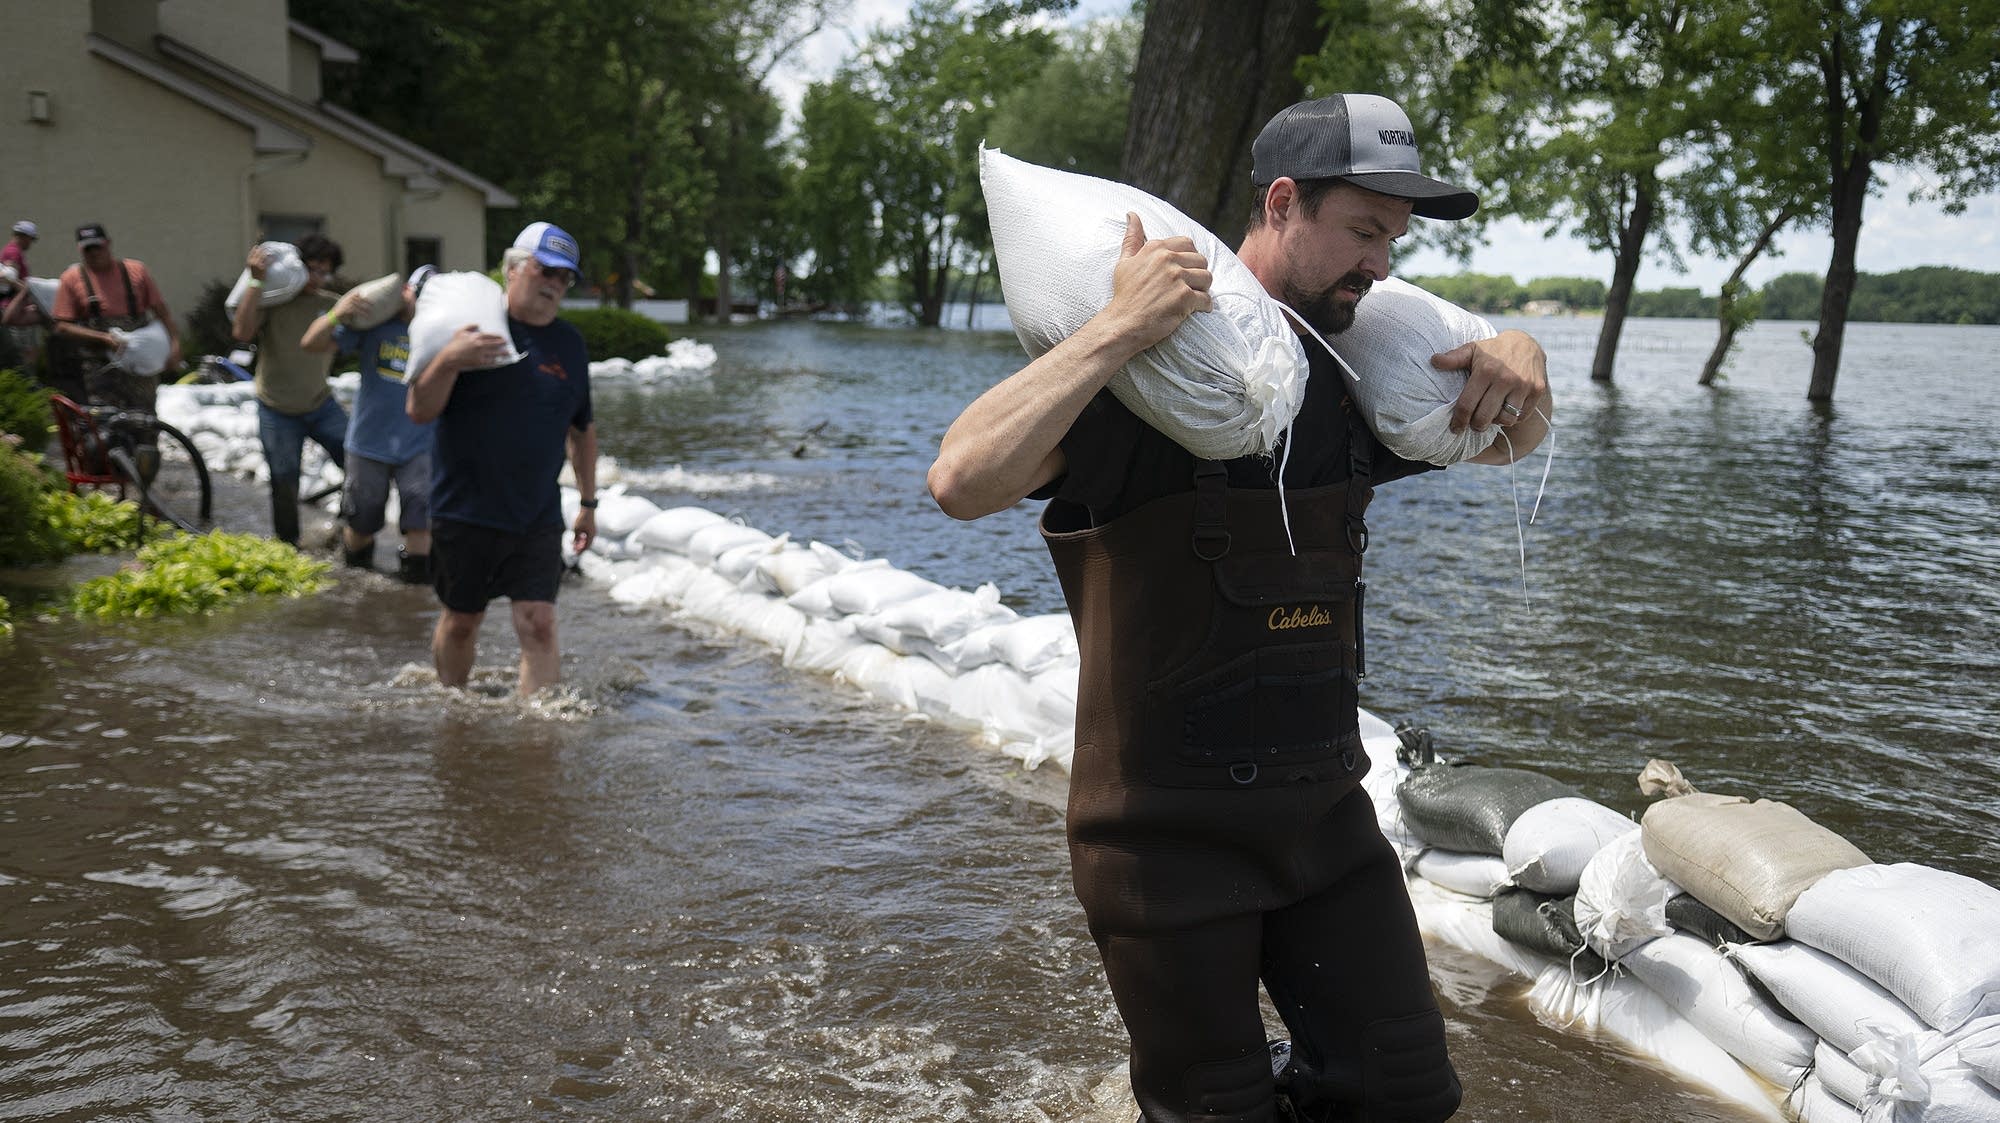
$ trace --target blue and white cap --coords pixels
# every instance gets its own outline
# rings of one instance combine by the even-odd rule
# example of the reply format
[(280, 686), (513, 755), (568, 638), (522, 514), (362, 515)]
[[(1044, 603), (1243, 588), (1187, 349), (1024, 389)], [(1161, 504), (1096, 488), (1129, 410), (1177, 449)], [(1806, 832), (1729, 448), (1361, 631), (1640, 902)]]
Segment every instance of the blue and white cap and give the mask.
[(563, 268), (580, 273), (580, 256), (576, 240), (568, 233), (552, 223), (539, 221), (525, 227), (514, 241), (513, 248), (529, 250), (540, 264), (554, 268)]
[(1253, 143), (1253, 184), (1261, 189), (1281, 177), (1303, 180), (1337, 178), (1378, 193), (1411, 201), (1416, 216), (1452, 220), (1469, 218), (1478, 208), (1478, 197), (1470, 191), (1421, 175), (1415, 135), (1409, 118), (1393, 100), (1374, 94), (1338, 94), (1286, 107), (1273, 117)]

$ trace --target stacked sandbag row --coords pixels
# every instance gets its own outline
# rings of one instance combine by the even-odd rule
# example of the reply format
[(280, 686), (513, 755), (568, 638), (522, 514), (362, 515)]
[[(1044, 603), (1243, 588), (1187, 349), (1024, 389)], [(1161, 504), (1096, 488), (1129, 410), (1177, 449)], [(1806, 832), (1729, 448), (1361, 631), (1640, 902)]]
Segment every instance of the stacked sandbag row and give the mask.
[[(1597, 1009), (1604, 1004), (1578, 975), (1616, 965), (1606, 984), (1630, 974), (1735, 1061), (1789, 1094), (1787, 1105), (1807, 1120), (2000, 1120), (2000, 1090), (1989, 1062), (2000, 1043), (2000, 891), (1972, 879), (1916, 865), (1883, 866), (1787, 805), (1687, 790), (1648, 809), (1641, 825), (1568, 792), (1557, 781), (1523, 770), (1425, 762), (1397, 784), (1395, 816), (1383, 816), (1385, 832), (1408, 832), (1428, 847), (1408, 862), (1416, 882), (1476, 899), (1510, 946), (1569, 961), (1570, 981), (1538, 978), (1534, 993)], [(1461, 932), (1457, 942), (1508, 963)]]
[(590, 362), (589, 369), (593, 380), (629, 381), (647, 385), (680, 377), (708, 372), (718, 360), (714, 346), (683, 338), (669, 341), (665, 354), (651, 356), (637, 360), (614, 358)]
[[(225, 473), (262, 484), (269, 481), (269, 469), (262, 452), (254, 382), (235, 382), (224, 384), (163, 385), (158, 389), (155, 411), (160, 420), (186, 434), (212, 473)], [(341, 485), (345, 475), (314, 443), (307, 442), (302, 454), (301, 494), (311, 494)], [(358, 384), (358, 374), (350, 372), (331, 380), (336, 395), (350, 402)], [(337, 493), (321, 503), (329, 511), (338, 509)]]
[[(600, 494), (599, 537), (584, 572), (611, 585), (611, 596), (622, 603), (667, 606), (685, 617), (759, 639), (779, 653), (787, 665), (851, 683), (895, 705), (986, 736), (1031, 768), (1051, 759), (1067, 770), (1072, 752), (1077, 662), (1074, 633), (1066, 615), (1020, 617), (990, 584), (971, 591), (944, 587), (878, 559), (861, 560), (821, 543), (798, 544), (692, 505), (662, 510), (645, 498), (608, 489)], [(565, 507), (574, 514), (575, 492), (565, 492)]]

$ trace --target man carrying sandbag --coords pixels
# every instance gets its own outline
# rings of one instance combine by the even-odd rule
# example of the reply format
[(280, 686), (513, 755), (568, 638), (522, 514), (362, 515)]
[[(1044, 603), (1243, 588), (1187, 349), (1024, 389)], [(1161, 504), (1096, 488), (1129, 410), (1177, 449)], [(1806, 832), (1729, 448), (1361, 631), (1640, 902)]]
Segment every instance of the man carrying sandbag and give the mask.
[(359, 356), (359, 380), (345, 442), (346, 460), (341, 512), (344, 563), (351, 568), (373, 569), (376, 534), (384, 527), (389, 489), (393, 482), (399, 501), (398, 529), (402, 537), (397, 576), (408, 584), (430, 583), (430, 497), (432, 482), (432, 425), (413, 422), (405, 412), (407, 365), (410, 355), (409, 322), (418, 292), (434, 267), (425, 264), (397, 289), (374, 297), (394, 309), (370, 306), (370, 285), (357, 286), (342, 296), (326, 316), (315, 319), (299, 342), (304, 351)]
[(432, 505), (432, 582), (443, 607), (431, 641), (434, 664), (442, 685), (463, 687), (475, 662), (477, 634), (490, 600), (507, 596), (521, 652), (518, 688), (524, 698), (561, 680), (555, 604), (562, 568), (563, 521), (558, 477), (567, 454), (582, 504), (573, 524), (573, 548), (581, 553), (595, 537), (597, 433), (593, 418), (586, 347), (577, 328), (558, 318), (561, 300), (579, 276), (578, 245), (568, 233), (547, 222), (535, 222), (522, 231), (503, 259), (508, 330), (519, 359), (507, 364), (511, 339), (466, 325), (412, 377), (405, 405), (409, 417), (420, 424), (436, 419)]
[(75, 232), (80, 261), (66, 269), (60, 277), (53, 315), (56, 344), (51, 347), (51, 387), (75, 400), (152, 411), (157, 395), (157, 375), (137, 375), (118, 366), (117, 358), (124, 345), (113, 331), (133, 331), (155, 320), (163, 325), (171, 342), (166, 369), (176, 369), (180, 362), (180, 337), (173, 318), (146, 265), (135, 259), (119, 259), (114, 255), (108, 233), (100, 223), (82, 225)]
[(349, 419), (329, 387), (330, 353), (307, 351), (300, 342), (311, 324), (330, 315), (337, 297), (324, 288), (345, 259), (339, 244), (321, 234), (310, 234), (296, 245), (308, 275), (304, 290), (284, 302), (267, 307), (263, 290), (272, 252), (262, 244), (253, 247), (247, 257), (248, 286), (232, 317), (232, 335), (238, 342), (258, 344), (254, 370), (260, 442), (270, 475), (273, 534), (295, 547), (300, 539), (299, 496), (303, 452), (307, 438), (318, 444), (335, 464), (344, 466), (344, 438)]
[[(1082, 658), (1068, 824), (1074, 883), (1131, 1040), (1131, 1081), (1145, 1121), (1165, 1123), (1298, 1119), (1444, 1120), (1461, 1100), (1401, 868), (1359, 783), (1368, 765), (1358, 730), (1356, 682), (1363, 670), (1361, 558), (1371, 486), (1430, 468), (1389, 455), (1360, 420), (1336, 364), (1309, 339), (1310, 376), (1286, 449), (1224, 462), (1200, 460), (1136, 417), (1104, 388), (1129, 360), (1211, 306), (1209, 265), (1186, 236), (1150, 241), (1131, 215), (1108, 306), (1062, 343), (975, 400), (949, 428), (928, 478), (932, 495), (953, 518), (975, 519), (1029, 497), (1050, 499), (1041, 522), (1075, 625)], [(1288, 107), (1269, 122), (1252, 148), (1259, 200), (1239, 255), (1264, 290), (1326, 333), (1344, 330), (1371, 284), (1388, 276), (1390, 246), (1415, 216), (1461, 220), (1477, 209), (1474, 195), (1420, 174), (1412, 127), (1395, 103), (1370, 95), (1339, 95)], [(1439, 366), (1470, 371), (1454, 426), (1509, 427), (1516, 457), (1540, 441), (1551, 407), (1542, 348), (1511, 331), (1438, 357)], [(1257, 997), (1260, 980), (1293, 1036), (1289, 1059), (1266, 1045)]]

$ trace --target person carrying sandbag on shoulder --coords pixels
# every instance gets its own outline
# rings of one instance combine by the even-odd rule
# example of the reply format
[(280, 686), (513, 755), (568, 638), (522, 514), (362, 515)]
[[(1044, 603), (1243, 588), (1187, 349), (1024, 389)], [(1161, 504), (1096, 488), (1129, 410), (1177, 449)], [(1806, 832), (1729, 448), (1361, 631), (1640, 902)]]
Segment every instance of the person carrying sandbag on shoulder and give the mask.
[[(318, 444), (336, 465), (345, 466), (344, 441), (349, 419), (329, 387), (330, 353), (306, 351), (300, 342), (312, 322), (330, 315), (337, 297), (325, 287), (345, 260), (340, 246), (330, 238), (314, 233), (300, 240), (295, 250), (281, 243), (262, 243), (249, 250), (244, 275), (233, 294), (232, 335), (237, 342), (257, 344), (254, 372), (260, 443), (269, 470), (273, 534), (295, 547), (300, 539), (299, 502), (302, 458), (307, 438)], [(287, 276), (283, 285), (273, 283), (282, 258), (282, 266), (294, 272), (302, 262), (303, 278)]]
[[(1347, 330), (1413, 218), (1466, 219), (1478, 206), (1473, 194), (1421, 174), (1413, 126), (1393, 101), (1349, 93), (1289, 106), (1269, 121), (1252, 147), (1257, 204), (1237, 256), (1259, 291), (1221, 293), (1210, 263), (1191, 236), (1151, 237), (1134, 211), (1114, 262), (1108, 304), (1051, 349), (980, 396), (949, 427), (927, 481), (935, 501), (953, 518), (976, 519), (1030, 497), (1049, 500), (1040, 522), (1075, 625), (1081, 659), (1067, 827), (1075, 886), (1130, 1038), (1132, 1090), (1147, 1123), (1341, 1119), (1445, 1120), (1462, 1098), (1401, 867), (1359, 782), (1369, 766), (1359, 734), (1356, 681), (1363, 672), (1361, 563), (1372, 487), (1432, 468), (1388, 452), (1365, 423), (1335, 360), (1299, 326), (1309, 367), (1302, 397), (1277, 446), (1222, 460), (1202, 458), (1139, 416), (1115, 394), (1114, 377), (1220, 299), (1280, 301), (1320, 335)], [(1467, 371), (1454, 427), (1510, 427), (1514, 455), (1537, 445), (1552, 409), (1542, 347), (1516, 331), (1437, 355), (1438, 367)], [(1289, 1049), (1266, 1044), (1257, 994), (1260, 981), (1293, 1037)], [(1506, 463), (1506, 449), (1472, 459)]]

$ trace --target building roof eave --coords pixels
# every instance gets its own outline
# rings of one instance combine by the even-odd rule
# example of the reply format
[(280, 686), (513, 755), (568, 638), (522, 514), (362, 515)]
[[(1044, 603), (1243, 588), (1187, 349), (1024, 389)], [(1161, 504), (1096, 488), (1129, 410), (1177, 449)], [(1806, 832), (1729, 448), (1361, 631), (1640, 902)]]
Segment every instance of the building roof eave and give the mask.
[(148, 58), (98, 34), (86, 35), (86, 48), (90, 53), (122, 67), (249, 129), (252, 134), (253, 149), (257, 154), (306, 153), (312, 149), (311, 138), (208, 87), (176, 74)]
[(519, 201), (499, 187), (361, 117), (326, 102), (308, 103), (267, 85), (178, 40), (161, 34), (155, 40), (162, 53), (278, 110), (288, 113), (380, 158), (384, 174), (405, 179), (406, 184), (423, 177), (443, 175), (479, 192), (488, 207), (516, 207)]
[(288, 28), (291, 33), (314, 44), (319, 50), (323, 62), (354, 63), (359, 61), (360, 55), (356, 49), (295, 19), (288, 19)]

